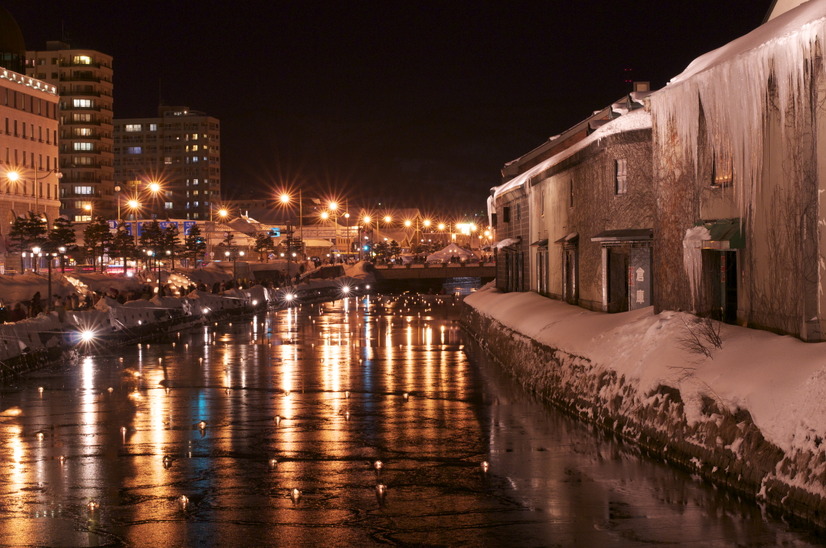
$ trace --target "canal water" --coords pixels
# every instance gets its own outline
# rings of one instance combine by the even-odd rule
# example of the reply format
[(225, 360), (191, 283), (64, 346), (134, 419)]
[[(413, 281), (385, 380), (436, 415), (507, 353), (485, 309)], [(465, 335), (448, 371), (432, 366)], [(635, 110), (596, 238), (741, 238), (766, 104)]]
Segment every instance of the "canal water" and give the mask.
[(642, 457), (634, 450), (537, 402), (469, 346), (456, 322), (458, 307), (455, 297), (408, 295), (382, 298), (374, 296), (263, 314), (174, 334), (170, 341), (119, 348), (93, 347), (78, 361), (34, 374), (0, 392), (0, 546), (361, 546), (375, 544), (466, 546), (807, 546), (824, 540), (766, 515), (753, 503), (743, 502), (667, 465)]

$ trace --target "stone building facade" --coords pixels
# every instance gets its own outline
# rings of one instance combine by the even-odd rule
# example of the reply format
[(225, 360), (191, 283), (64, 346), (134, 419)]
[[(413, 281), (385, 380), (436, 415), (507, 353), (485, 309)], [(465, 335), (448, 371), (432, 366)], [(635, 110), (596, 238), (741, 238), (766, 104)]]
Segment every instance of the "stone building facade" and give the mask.
[(826, 260), (826, 218), (822, 196), (826, 188), (826, 138), (826, 83), (822, 55), (826, 42), (826, 1), (816, 0), (784, 12), (751, 33), (697, 59), (667, 87), (650, 97), (654, 124), (654, 173), (657, 210), (655, 214), (655, 301), (656, 310), (682, 310), (739, 324), (791, 334), (810, 341), (823, 340), (826, 333)]

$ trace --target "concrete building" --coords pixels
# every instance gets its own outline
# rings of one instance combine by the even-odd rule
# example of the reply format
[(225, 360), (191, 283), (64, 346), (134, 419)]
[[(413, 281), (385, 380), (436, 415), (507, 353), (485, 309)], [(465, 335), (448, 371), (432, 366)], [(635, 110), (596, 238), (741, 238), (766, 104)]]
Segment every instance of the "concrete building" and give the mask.
[[(220, 124), (218, 119), (182, 106), (161, 106), (157, 118), (115, 119), (115, 157), (116, 203), (122, 217), (127, 201), (134, 198), (141, 202), (144, 213), (156, 218), (175, 217), (196, 220), (210, 220), (220, 199), (221, 180), (220, 153)], [(150, 185), (154, 181), (160, 186), (157, 192), (150, 191)]]
[(114, 211), (113, 125), (113, 78), (112, 57), (94, 50), (72, 48), (69, 44), (58, 41), (48, 41), (44, 51), (31, 51), (27, 53), (26, 74), (56, 86), (60, 97), (59, 155), (62, 177), (60, 181), (61, 214), (75, 222), (89, 221), (93, 215), (112, 216)]

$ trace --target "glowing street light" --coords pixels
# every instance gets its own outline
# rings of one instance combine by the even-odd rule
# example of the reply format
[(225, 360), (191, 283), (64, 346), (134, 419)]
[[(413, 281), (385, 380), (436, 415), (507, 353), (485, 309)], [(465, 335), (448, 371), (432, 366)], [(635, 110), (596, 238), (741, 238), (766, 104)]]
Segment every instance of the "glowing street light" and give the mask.
[[(152, 199), (153, 205), (157, 206), (157, 202), (160, 201), (160, 197), (163, 189), (161, 184), (157, 181), (149, 181), (147, 186), (148, 191), (152, 194)], [(160, 213), (156, 211), (152, 211), (153, 217), (158, 218)]]
[(33, 270), (36, 275), (37, 273), (38, 265), (41, 249), (38, 245), (32, 248), (32, 256)]
[(129, 199), (126, 204), (127, 209), (131, 212), (132, 216), (133, 224), (133, 235), (136, 246), (138, 242), (137, 212), (141, 209), (141, 204), (138, 200), (134, 199)]

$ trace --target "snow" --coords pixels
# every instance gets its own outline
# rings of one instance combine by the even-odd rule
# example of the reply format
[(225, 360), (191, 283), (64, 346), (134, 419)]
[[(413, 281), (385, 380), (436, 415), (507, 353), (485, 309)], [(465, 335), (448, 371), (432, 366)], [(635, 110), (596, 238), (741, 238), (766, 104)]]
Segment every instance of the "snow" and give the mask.
[(645, 109), (637, 109), (612, 120), (601, 126), (589, 135), (568, 148), (547, 159), (502, 185), (495, 188), (492, 196), (493, 202), (506, 193), (521, 187), (527, 182), (544, 171), (568, 158), (577, 152), (596, 142), (611, 135), (634, 130), (652, 128), (652, 120), (650, 115)]
[(426, 261), (428, 263), (440, 263), (449, 262), (454, 257), (469, 259), (474, 257), (473, 253), (461, 247), (454, 243), (450, 243), (444, 248), (427, 256)]
[[(0, 276), (0, 302), (8, 307), (15, 303), (30, 300), (36, 292), (40, 292), (41, 297), (45, 303), (48, 293), (48, 279), (47, 275), (29, 273), (11, 276)], [(74, 291), (73, 286), (58, 273), (52, 272), (52, 289), (54, 295), (66, 295)]]
[(689, 421), (696, 421), (700, 415), (702, 397), (709, 397), (734, 413), (738, 408), (747, 410), (766, 439), (780, 447), (788, 456), (798, 450), (810, 449), (816, 437), (826, 438), (826, 343), (806, 343), (794, 338), (725, 324), (721, 326), (723, 349), (713, 349), (711, 359), (686, 350), (679, 341), (694, 316), (677, 312), (664, 312), (655, 316), (651, 307), (626, 313), (608, 314), (589, 311), (531, 293), (502, 293), (489, 286), (465, 298), (465, 303), (517, 332), (548, 346), (581, 356), (637, 384), (637, 394), (649, 394), (662, 385), (674, 387), (680, 390)]
[(804, 80), (813, 60), (826, 43), (826, 0), (812, 0), (766, 23), (750, 33), (698, 58), (664, 88), (652, 94), (650, 101), (657, 141), (662, 145), (671, 142), (671, 131), (675, 132), (685, 159), (696, 161), (701, 106), (704, 113), (711, 147), (716, 150), (729, 150), (732, 155), (734, 171), (746, 184), (736, 186), (741, 212), (752, 193), (758, 191), (755, 182), (761, 172), (764, 149), (763, 126), (770, 81), (777, 86), (777, 109), (781, 116), (780, 127), (785, 128), (785, 116), (803, 95)]

